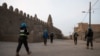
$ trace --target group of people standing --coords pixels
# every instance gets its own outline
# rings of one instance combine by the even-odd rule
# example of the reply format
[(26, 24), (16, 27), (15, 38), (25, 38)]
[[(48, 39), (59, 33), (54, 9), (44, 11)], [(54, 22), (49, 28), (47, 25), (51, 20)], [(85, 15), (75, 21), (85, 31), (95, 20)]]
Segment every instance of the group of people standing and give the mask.
[[(27, 38), (29, 34), (28, 29), (27, 31), (27, 26), (25, 22), (22, 22), (20, 27), (20, 31), (18, 41), (18, 45), (16, 51), (16, 56), (19, 56), (19, 52), (21, 48), (21, 47), (23, 43), (25, 47), (28, 55), (32, 54), (31, 53), (31, 51), (29, 49), (28, 45)], [(52, 31), (52, 34), (51, 32), (49, 36), (48, 31), (46, 28), (43, 32), (44, 45), (46, 46), (47, 44), (47, 40), (50, 36), (50, 40), (52, 44), (53, 42), (54, 33)]]
[[(85, 48), (89, 49), (89, 44), (91, 44), (91, 49), (93, 49), (93, 31), (91, 27), (89, 27), (87, 31), (85, 33), (85, 40), (87, 40), (87, 44), (86, 45), (87, 47)], [(79, 36), (77, 32), (74, 32), (74, 42), (76, 46), (77, 44), (77, 37)]]

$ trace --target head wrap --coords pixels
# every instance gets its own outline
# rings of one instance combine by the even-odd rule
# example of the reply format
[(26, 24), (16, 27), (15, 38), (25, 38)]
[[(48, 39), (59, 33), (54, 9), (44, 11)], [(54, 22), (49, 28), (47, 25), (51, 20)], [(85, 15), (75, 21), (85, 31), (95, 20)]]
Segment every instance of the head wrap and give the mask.
[(22, 22), (21, 24), (21, 28), (26, 28), (27, 26), (25, 22)]

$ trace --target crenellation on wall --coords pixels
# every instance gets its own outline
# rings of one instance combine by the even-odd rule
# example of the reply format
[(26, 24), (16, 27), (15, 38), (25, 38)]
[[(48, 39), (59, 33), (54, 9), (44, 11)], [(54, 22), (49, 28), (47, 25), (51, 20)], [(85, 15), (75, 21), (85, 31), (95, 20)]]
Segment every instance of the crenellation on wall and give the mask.
[(31, 21), (30, 16), (30, 14), (28, 19), (30, 19)]
[(29, 14), (28, 15), (27, 13), (26, 18), (29, 19)]
[(13, 12), (13, 6), (9, 6), (9, 10)]
[(24, 17), (26, 17), (26, 13), (24, 13)]
[(37, 14), (35, 14), (34, 18), (37, 19)]
[(31, 19), (34, 17), (30, 16), (30, 20)]
[(18, 15), (19, 11), (18, 8), (15, 8), (15, 13), (17, 13)]
[(22, 9), (21, 11), (20, 9), (19, 14), (22, 16), (24, 16), (23, 13)]
[(29, 14), (29, 19), (33, 20), (32, 19), (32, 16), (30, 15)]
[[(28, 30), (29, 30), (30, 35), (29, 36), (29, 40), (28, 38), (29, 42), (37, 42), (44, 41), (40, 38), (42, 38), (41, 35), (42, 37), (42, 33), (44, 29), (48, 29), (49, 33), (50, 32), (49, 28), (47, 23), (49, 22), (45, 22), (41, 20), (37, 17), (37, 14), (34, 15), (34, 17), (28, 14), (27, 14), (21, 10), (17, 9), (19, 8), (15, 8), (15, 11), (13, 7), (14, 6), (9, 6), (9, 9), (7, 9), (7, 5), (8, 4), (4, 3), (3, 4), (0, 8), (0, 26), (1, 24), (0, 29), (0, 34), (1, 38), (0, 36), (0, 41), (18, 41), (20, 26), (20, 25), (22, 22), (26, 22)], [(51, 27), (50, 29), (53, 30), (56, 35), (61, 35), (61, 31), (59, 29), (55, 29), (55, 27)], [(49, 23), (52, 23), (50, 26), (54, 24), (51, 22)], [(53, 18), (49, 19), (52, 20), (52, 19)], [(61, 36), (60, 38), (62, 38)]]
[(7, 3), (3, 3), (2, 6), (4, 9), (7, 9)]
[(14, 12), (19, 15), (23, 16), (29, 19), (30, 19), (30, 15), (28, 13), (27, 16), (25, 12), (25, 15), (22, 10), (20, 10), (17, 8), (16, 7), (14, 11), (13, 8), (14, 10), (13, 6), (9, 6), (9, 8), (7, 9), (7, 3), (3, 3), (1, 7), (3, 7), (3, 8), (13, 12)]
[(32, 20), (31, 19), (31, 17), (30, 14), (28, 19)]

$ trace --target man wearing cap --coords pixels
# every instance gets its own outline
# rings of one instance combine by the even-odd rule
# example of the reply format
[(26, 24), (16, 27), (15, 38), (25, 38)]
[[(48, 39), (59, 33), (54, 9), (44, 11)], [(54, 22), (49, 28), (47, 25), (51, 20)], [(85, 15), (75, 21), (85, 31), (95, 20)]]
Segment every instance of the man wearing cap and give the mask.
[(18, 40), (18, 44), (16, 52), (16, 56), (19, 56), (19, 52), (22, 45), (23, 43), (25, 47), (28, 54), (32, 53), (29, 51), (29, 49), (27, 41), (27, 35), (29, 35), (29, 32), (27, 32), (27, 28), (26, 23), (22, 23), (21, 22), (20, 32), (19, 36), (20, 35)]

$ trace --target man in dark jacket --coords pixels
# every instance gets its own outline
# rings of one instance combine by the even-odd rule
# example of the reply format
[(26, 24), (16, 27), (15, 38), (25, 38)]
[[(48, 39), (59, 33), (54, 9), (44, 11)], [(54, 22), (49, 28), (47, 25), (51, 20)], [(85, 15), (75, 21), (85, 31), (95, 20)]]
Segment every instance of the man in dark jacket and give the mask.
[(74, 41), (75, 45), (77, 45), (77, 41), (78, 33), (76, 31), (74, 34)]
[(53, 41), (54, 33), (52, 33), (54, 32), (50, 33), (50, 42), (53, 43)]
[(93, 49), (93, 30), (90, 28), (89, 27), (86, 35), (87, 43), (87, 49), (89, 49), (89, 42), (91, 45), (91, 49)]
[(28, 31), (27, 33), (26, 23), (22, 23), (20, 29), (20, 34), (18, 35), (20, 35), (18, 40), (18, 44), (16, 52), (16, 56), (19, 56), (19, 52), (22, 45), (23, 43), (25, 47), (28, 54), (30, 54), (30, 53), (27, 41), (27, 36), (29, 33)]

